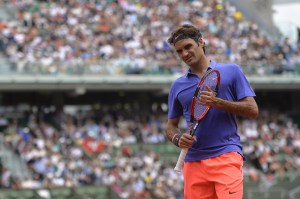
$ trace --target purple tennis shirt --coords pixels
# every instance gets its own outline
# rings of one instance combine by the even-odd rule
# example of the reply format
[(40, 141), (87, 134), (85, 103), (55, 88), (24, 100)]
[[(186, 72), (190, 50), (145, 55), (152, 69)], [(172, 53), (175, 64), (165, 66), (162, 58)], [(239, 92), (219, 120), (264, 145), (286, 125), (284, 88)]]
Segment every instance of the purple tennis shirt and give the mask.
[[(242, 146), (240, 142), (240, 138), (237, 132), (236, 116), (233, 114), (214, 107), (212, 107), (206, 116), (201, 121), (195, 133), (197, 140), (188, 151), (185, 161), (189, 162), (194, 161), (201, 160), (218, 156), (228, 152), (239, 152), (243, 157)], [(240, 66), (232, 63), (222, 64), (211, 60), (209, 68), (219, 70), (221, 79), (220, 86), (217, 97), (230, 101), (237, 101), (250, 96), (255, 96), (255, 94), (240, 67)], [(168, 101), (168, 118), (170, 119), (184, 116), (189, 127), (190, 115), (190, 108), (193, 95), (200, 78), (189, 70), (188, 73), (180, 77), (173, 82), (170, 89)]]

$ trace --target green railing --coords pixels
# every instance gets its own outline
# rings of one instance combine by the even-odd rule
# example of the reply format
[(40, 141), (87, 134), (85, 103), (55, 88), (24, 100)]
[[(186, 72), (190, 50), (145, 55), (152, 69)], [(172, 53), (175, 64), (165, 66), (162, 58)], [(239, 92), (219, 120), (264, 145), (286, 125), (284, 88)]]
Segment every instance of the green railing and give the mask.
[(116, 193), (114, 193), (112, 189), (110, 187), (102, 186), (89, 186), (87, 187), (66, 188), (46, 189), (34, 189), (36, 190), (26, 189), (20, 190), (4, 189), (0, 190), (0, 199), (42, 199), (46, 198), (50, 199), (84, 199), (88, 198), (99, 199), (119, 199), (119, 198)]
[[(0, 190), (0, 199), (57, 199), (84, 199), (88, 198), (99, 199), (119, 199), (118, 195), (109, 187), (105, 186), (89, 186), (85, 187), (67, 188), (45, 189), (38, 189), (34, 190), (28, 189), (21, 190), (5, 189)], [(292, 181), (278, 182), (277, 184), (267, 188), (263, 185), (259, 183), (251, 182), (245, 182), (244, 191), (244, 199), (300, 199), (300, 177)]]

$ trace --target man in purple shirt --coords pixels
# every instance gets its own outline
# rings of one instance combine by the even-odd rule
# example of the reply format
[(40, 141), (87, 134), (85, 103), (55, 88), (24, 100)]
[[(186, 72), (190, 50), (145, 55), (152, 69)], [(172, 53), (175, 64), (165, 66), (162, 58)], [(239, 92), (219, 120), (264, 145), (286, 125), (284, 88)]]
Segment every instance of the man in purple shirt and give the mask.
[[(255, 94), (245, 76), (239, 66), (232, 63), (222, 64), (211, 61), (205, 56), (205, 44), (199, 30), (191, 25), (183, 25), (176, 29), (171, 35), (168, 41), (175, 49), (180, 58), (189, 66), (189, 71), (184, 75), (175, 80), (172, 85), (169, 94), (168, 105), (169, 107), (167, 127), (165, 131), (167, 138), (180, 148), (189, 148), (185, 161), (184, 168), (184, 191), (185, 199), (216, 198), (232, 198), (241, 199), (243, 195), (243, 176), (242, 172), (243, 160), (242, 145), (241, 147), (240, 138), (237, 132), (236, 115), (252, 118), (256, 118), (258, 114), (258, 108), (254, 98)], [(201, 91), (200, 100), (201, 104), (212, 107), (206, 116), (201, 121), (193, 137), (187, 133), (180, 133), (178, 126), (181, 116), (185, 117), (187, 124), (189, 124), (190, 116), (190, 108), (193, 95), (197, 85), (203, 75), (208, 69), (214, 69), (219, 71), (221, 77), (220, 88), (216, 97), (212, 91)]]

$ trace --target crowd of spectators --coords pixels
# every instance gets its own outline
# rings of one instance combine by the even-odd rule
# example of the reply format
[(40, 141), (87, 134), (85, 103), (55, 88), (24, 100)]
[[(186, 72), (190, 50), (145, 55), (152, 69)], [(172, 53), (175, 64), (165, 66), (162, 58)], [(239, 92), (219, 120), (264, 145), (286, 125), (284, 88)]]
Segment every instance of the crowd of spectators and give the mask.
[[(241, 12), (227, 2), (220, 0), (186, 1), (172, 0), (71, 0), (50, 1), (15, 0), (6, 2), (13, 5), (12, 10), (16, 16), (7, 21), (0, 21), (0, 54), (9, 60), (12, 72), (22, 74), (170, 74), (182, 73), (187, 69), (178, 59), (166, 41), (172, 29), (179, 24), (191, 23), (197, 26), (203, 33), (206, 44), (206, 51), (208, 56), (218, 61), (227, 61), (240, 63), (246, 73), (259, 75), (278, 74), (294, 70), (300, 63), (300, 43), (291, 43), (288, 38), (279, 38), (275, 40), (267, 37), (253, 21), (247, 21)], [(157, 144), (168, 143), (163, 133), (166, 123), (166, 113), (154, 112), (144, 117), (138, 112), (108, 107), (100, 110), (80, 110), (72, 112), (45, 109), (14, 112), (17, 116), (10, 117), (4, 112), (0, 119), (0, 127), (3, 144), (12, 151), (26, 163), (31, 175), (23, 180), (17, 178), (4, 164), (0, 164), (0, 185), (4, 188), (41, 188), (70, 187), (92, 185), (108, 185), (123, 198), (151, 198), (151, 194), (164, 198), (183, 198), (182, 176), (173, 172), (174, 163), (163, 161), (157, 153), (141, 148), (137, 152), (132, 150), (132, 144), (141, 143)], [(300, 132), (296, 124), (286, 114), (264, 110), (257, 120), (239, 119), (239, 131), (247, 160), (244, 169), (245, 177), (252, 181), (272, 181), (281, 177), (300, 166)], [(186, 124), (182, 121), (180, 128), (186, 129)]]
[[(284, 181), (289, 177), (285, 175), (287, 171), (294, 171), (299, 169), (300, 163), (300, 138), (299, 140), (300, 133), (298, 125), (294, 123), (292, 119), (286, 115), (274, 110), (269, 111), (263, 110), (257, 120), (240, 120), (239, 127), (241, 138), (243, 145), (243, 150), (246, 155), (248, 164), (252, 165), (257, 170), (256, 172), (252, 169), (246, 169), (245, 175), (254, 181), (259, 181), (261, 177), (268, 181), (272, 181), (276, 178)], [(260, 177), (260, 173), (264, 175)]]
[(200, 1), (192, 0), (159, 0), (155, 1), (145, 0), (76, 0), (72, 1), (66, 0), (57, 1), (39, 0), (35, 1), (25, 0), (6, 1), (13, 5), (14, 17), (7, 21), (0, 21), (0, 50), (10, 62), (13, 73), (48, 74), (173, 74), (185, 72), (186, 68), (183, 63), (179, 62), (174, 52), (167, 43), (167, 39), (174, 27), (184, 23), (191, 23), (198, 27), (203, 33), (207, 48), (207, 55), (218, 61), (227, 61), (239, 63), (246, 73), (259, 75), (278, 74), (289, 71), (294, 71), (296, 66), (300, 66), (300, 43), (291, 43), (288, 38), (269, 38), (255, 22), (247, 20), (241, 12), (227, 1), (221, 0), (204, 0)]
[[(26, 164), (32, 176), (22, 181), (16, 178), (4, 166), (1, 175), (1, 186), (8, 188), (39, 188), (72, 187), (95, 185), (108, 185), (123, 198), (151, 198), (151, 193), (163, 198), (182, 198), (183, 188), (183, 177), (174, 172), (174, 162), (165, 161), (153, 150), (145, 149), (142, 144), (139, 149), (134, 151), (131, 144), (139, 143), (143, 144), (147, 143), (158, 144), (167, 142), (163, 133), (166, 123), (166, 113), (152, 113), (146, 119), (131, 110), (127, 111), (111, 108), (104, 110), (92, 110), (86, 111), (78, 110), (72, 114), (61, 111), (29, 111), (20, 113), (18, 118), (1, 118), (1, 126), (4, 144), (18, 155)], [(244, 169), (245, 178), (252, 181), (267, 181), (271, 182), (279, 178), (283, 179), (288, 172), (298, 169), (300, 165), (300, 132), (296, 124), (287, 115), (263, 110), (257, 120), (239, 119), (239, 132), (244, 148), (244, 152), (247, 159)], [(186, 125), (182, 122), (180, 128), (185, 129)], [(94, 140), (85, 146), (87, 139)]]

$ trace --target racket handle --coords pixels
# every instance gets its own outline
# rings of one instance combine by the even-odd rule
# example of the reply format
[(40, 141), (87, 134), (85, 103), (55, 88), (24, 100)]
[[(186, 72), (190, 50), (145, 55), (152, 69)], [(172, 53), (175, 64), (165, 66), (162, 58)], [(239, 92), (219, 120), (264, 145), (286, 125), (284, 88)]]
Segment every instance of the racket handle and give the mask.
[(181, 150), (180, 154), (175, 167), (174, 170), (179, 173), (182, 172), (183, 167), (184, 163), (184, 160), (188, 151), (188, 150), (189, 149), (185, 148)]

